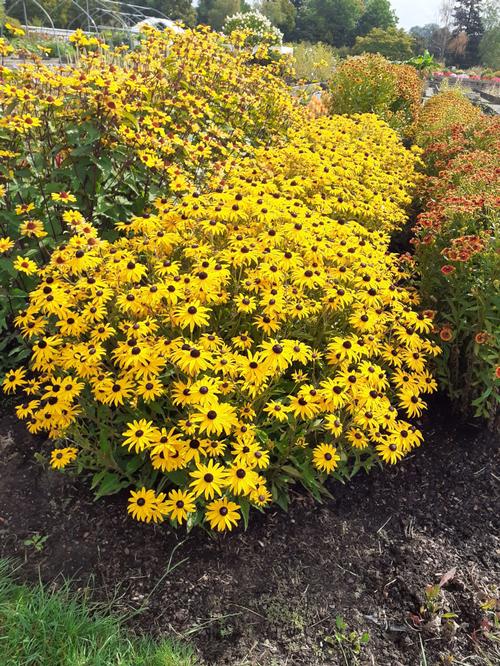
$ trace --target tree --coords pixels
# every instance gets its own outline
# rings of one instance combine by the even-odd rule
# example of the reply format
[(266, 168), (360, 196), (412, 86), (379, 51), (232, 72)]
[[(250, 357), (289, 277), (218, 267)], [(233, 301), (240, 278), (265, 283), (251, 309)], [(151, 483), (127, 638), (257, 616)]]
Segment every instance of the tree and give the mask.
[(297, 32), (301, 39), (313, 42), (321, 41), (339, 47), (352, 43), (352, 36), (356, 25), (364, 9), (364, 0), (305, 0), (299, 11), (297, 19)]
[(485, 31), (479, 45), (479, 50), (482, 64), (494, 70), (500, 70), (500, 6), (496, 0), (483, 0), (481, 16)]
[(221, 30), (226, 18), (235, 14), (241, 11), (241, 5), (240, 0), (215, 0), (207, 15), (207, 19), (206, 23), (211, 26), (214, 30), (219, 31)]
[(436, 33), (440, 30), (440, 25), (433, 23), (422, 26), (414, 26), (409, 30), (409, 34), (414, 38), (417, 50), (420, 52), (427, 50), (431, 51)]
[[(196, 25), (196, 13), (195, 9), (192, 5), (190, 0), (141, 0), (140, 5), (153, 8), (170, 19), (176, 21), (180, 21), (190, 26)], [(158, 16), (161, 14), (152, 13), (152, 15)]]
[(479, 51), (481, 58), (481, 62), (487, 67), (495, 71), (500, 70), (500, 26), (497, 26), (486, 31), (479, 44)]
[(208, 15), (210, 11), (213, 7), (215, 3), (215, 0), (199, 0), (197, 8), (197, 23), (201, 24), (208, 25)]
[(290, 38), (296, 23), (297, 10), (294, 4), (289, 0), (261, 0), (256, 8), (283, 32), (286, 38)]
[(389, 0), (368, 0), (365, 10), (361, 16), (356, 27), (356, 36), (363, 36), (370, 32), (373, 28), (381, 28), (385, 30), (391, 27), (395, 27), (397, 23), (397, 18)]
[(402, 61), (407, 60), (414, 55), (414, 39), (402, 29), (392, 27), (387, 30), (376, 28), (372, 29), (367, 35), (357, 37), (355, 44), (352, 50), (353, 54), (370, 53), (378, 53), (390, 60), (397, 61)]
[(484, 28), (481, 17), (481, 0), (458, 0), (455, 4), (453, 12), (454, 32), (453, 31), (454, 41), (457, 41), (462, 32), (466, 36), (466, 42), (463, 51), (455, 50), (455, 57), (458, 64), (463, 67), (469, 67), (480, 62), (479, 50), (479, 45), (484, 33)]

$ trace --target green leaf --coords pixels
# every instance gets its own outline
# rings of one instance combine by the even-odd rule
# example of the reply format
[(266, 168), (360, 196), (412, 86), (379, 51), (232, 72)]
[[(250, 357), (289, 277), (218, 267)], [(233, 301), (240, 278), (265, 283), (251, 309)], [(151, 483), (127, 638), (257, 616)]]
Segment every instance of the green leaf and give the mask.
[(301, 479), (302, 475), (300, 471), (290, 465), (283, 465), (281, 468), (283, 472), (284, 472), (290, 476), (297, 479)]
[(337, 615), (335, 621), (336, 626), (338, 630), (343, 630), (346, 628), (346, 624), (342, 617), (339, 615)]
[(240, 508), (244, 523), (245, 530), (248, 528), (249, 520), (250, 503), (244, 498), (240, 498), (239, 501)]
[(114, 473), (106, 471), (106, 470), (93, 475), (91, 487), (94, 491), (95, 500), (108, 495), (114, 494), (125, 488), (129, 485), (129, 481)]

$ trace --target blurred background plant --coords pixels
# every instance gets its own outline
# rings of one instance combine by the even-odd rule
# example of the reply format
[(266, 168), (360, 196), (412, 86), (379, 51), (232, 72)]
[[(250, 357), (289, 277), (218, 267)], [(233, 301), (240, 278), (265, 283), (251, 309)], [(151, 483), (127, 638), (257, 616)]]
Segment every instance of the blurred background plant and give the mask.
[(339, 64), (329, 82), (330, 111), (335, 114), (376, 113), (405, 138), (409, 138), (413, 136), (420, 111), (423, 84), (416, 70), (412, 66), (395, 64), (378, 54), (366, 54), (359, 56), (351, 57)]
[(293, 50), (293, 66), (295, 77), (300, 80), (305, 80), (309, 82), (327, 81), (332, 75), (335, 68), (339, 61), (336, 51), (333, 47), (328, 44), (301, 42), (292, 44)]

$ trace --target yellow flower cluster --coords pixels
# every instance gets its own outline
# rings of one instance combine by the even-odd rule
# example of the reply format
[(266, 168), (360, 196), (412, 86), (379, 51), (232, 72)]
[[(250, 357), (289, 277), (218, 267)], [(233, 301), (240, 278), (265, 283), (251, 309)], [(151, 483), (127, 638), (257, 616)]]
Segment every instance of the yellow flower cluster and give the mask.
[[(169, 186), (172, 192), (184, 192), (200, 184), (211, 169), (229, 168), (231, 157), (247, 150), (249, 146), (265, 143), (275, 136), (282, 136), (285, 128), (296, 121), (298, 113), (283, 81), (274, 75), (274, 68), (249, 66), (247, 53), (228, 50), (221, 35), (200, 28), (179, 33), (147, 29), (139, 48), (131, 51), (125, 46), (109, 51), (96, 38), (87, 38), (82, 31), (76, 31), (72, 39), (84, 49), (77, 64), (55, 67), (39, 62), (24, 65), (16, 70), (3, 70), (4, 81), (0, 83), (0, 101), (7, 110), (0, 121), (1, 127), (24, 136), (36, 127), (44, 126), (42, 135), (30, 137), (28, 149), (34, 151), (39, 137), (45, 145), (48, 139), (62, 145), (56, 161), (59, 168), (82, 153), (82, 146), (65, 146), (67, 131), (84, 130), (80, 139), (82, 145), (101, 134), (101, 140), (92, 161), (102, 170), (110, 171), (114, 160), (124, 165), (113, 179), (130, 180), (130, 172), (136, 160), (153, 171), (153, 184), (164, 196)], [(51, 151), (49, 168), (53, 165), (54, 155)], [(99, 47), (87, 53), (85, 47)], [(108, 155), (108, 159), (101, 164), (102, 155)], [(89, 178), (82, 184), (89, 188)]]
[(152, 211), (117, 224), (120, 237), (112, 242), (100, 238), (94, 226), (74, 209), (67, 217), (74, 233), (53, 253), (27, 308), (16, 320), (23, 336), (34, 342), (29, 375), (24, 369), (9, 373), (4, 383), (7, 390), (23, 387), (26, 398), (17, 411), (32, 433), (47, 431), (52, 439), (68, 439), (72, 446), (58, 451), (57, 466), (78, 454), (79, 467), (101, 470), (95, 483), (117, 479), (119, 488), (133, 483), (140, 489), (131, 493), (128, 511), (138, 520), (196, 524), (206, 521), (215, 530), (231, 529), (252, 507), (262, 508), (274, 501), (285, 507), (288, 486), (299, 479), (317, 498), (323, 493), (326, 474), (342, 479), (381, 460), (393, 464), (422, 442), (421, 432), (406, 419), (420, 415), (426, 404), (421, 397), (437, 388), (425, 365), (438, 348), (422, 336), (432, 327), (429, 319), (413, 310), (417, 295), (403, 286), (405, 271), (388, 249), (388, 230), (403, 224), (417, 157), (402, 148), (391, 129), (371, 115), (352, 118), (321, 118), (294, 132), (284, 147), (258, 150), (254, 157), (237, 161), (229, 177), (212, 182), (210, 192), (188, 194), (177, 205), (158, 198)]

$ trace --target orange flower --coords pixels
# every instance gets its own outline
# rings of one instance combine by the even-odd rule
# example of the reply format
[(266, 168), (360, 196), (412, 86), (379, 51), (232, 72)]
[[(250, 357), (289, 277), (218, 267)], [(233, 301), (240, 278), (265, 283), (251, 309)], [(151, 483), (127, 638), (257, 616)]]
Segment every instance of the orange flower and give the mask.
[(444, 326), (441, 330), (439, 335), (440, 335), (441, 340), (447, 342), (451, 340), (453, 336), (453, 332), (451, 328), (448, 326)]

